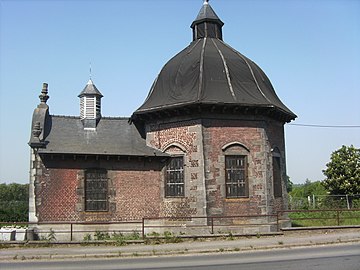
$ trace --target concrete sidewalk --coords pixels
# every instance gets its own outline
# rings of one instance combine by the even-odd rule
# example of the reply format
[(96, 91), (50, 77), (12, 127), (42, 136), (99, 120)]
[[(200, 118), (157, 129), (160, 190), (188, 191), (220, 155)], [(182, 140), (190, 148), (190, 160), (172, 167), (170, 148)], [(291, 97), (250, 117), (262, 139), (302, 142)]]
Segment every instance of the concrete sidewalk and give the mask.
[(97, 246), (92, 246), (78, 244), (64, 245), (54, 244), (49, 247), (12, 247), (0, 249), (0, 261), (12, 260), (51, 259), (75, 259), (79, 258), (118, 257), (150, 256), (203, 253), (218, 252), (244, 251), (279, 248), (286, 248), (319, 245), (324, 245), (355, 242), (360, 242), (360, 228), (326, 229), (323, 228), (318, 230), (294, 230), (286, 231), (283, 235), (265, 236), (247, 236), (207, 239), (200, 239), (196, 240), (190, 239), (185, 239), (179, 243), (175, 243), (151, 245), (142, 243), (122, 246), (108, 246), (103, 245)]

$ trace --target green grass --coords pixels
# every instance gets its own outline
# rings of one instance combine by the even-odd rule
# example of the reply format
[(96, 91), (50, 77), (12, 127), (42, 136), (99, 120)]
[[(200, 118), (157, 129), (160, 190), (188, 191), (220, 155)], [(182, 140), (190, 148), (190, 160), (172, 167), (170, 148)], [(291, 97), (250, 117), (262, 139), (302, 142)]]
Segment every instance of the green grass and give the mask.
[[(291, 220), (293, 227), (301, 227), (322, 226), (326, 226), (349, 225), (360, 225), (360, 210), (356, 211), (341, 211), (339, 212), (331, 210), (332, 211), (312, 212), (295, 212), (289, 213), (289, 217)], [(339, 213), (339, 218), (337, 217)]]
[(136, 240), (141, 240), (140, 233), (134, 231), (130, 234), (124, 234), (120, 232), (114, 232), (111, 234), (108, 232), (95, 231), (93, 238), (90, 234), (86, 234), (83, 239), (84, 243), (85, 244), (93, 239), (93, 240), (98, 241), (104, 241), (108, 240), (115, 241), (117, 245), (126, 245), (127, 241)]
[[(153, 232), (147, 235), (147, 237), (145, 241), (146, 244), (152, 244), (171, 243), (179, 243), (183, 241), (181, 237), (177, 236), (171, 232), (167, 231), (165, 231), (163, 235), (163, 236), (156, 232)], [(183, 233), (182, 234), (183, 236)]]

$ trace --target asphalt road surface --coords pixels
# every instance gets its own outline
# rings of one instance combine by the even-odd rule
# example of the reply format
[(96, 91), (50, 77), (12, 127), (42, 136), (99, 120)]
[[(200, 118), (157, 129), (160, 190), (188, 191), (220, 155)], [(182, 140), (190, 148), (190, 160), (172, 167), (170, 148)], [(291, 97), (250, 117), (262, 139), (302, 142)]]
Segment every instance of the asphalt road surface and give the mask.
[(11, 262), (0, 262), (0, 269), (3, 270), (24, 270), (31, 269), (42, 270), (73, 269), (90, 270), (94, 269), (105, 270), (144, 269), (158, 269), (187, 270), (193, 269), (198, 270), (219, 270), (223, 269), (230, 270), (239, 269), (264, 270), (275, 269), (279, 270), (283, 269), (298, 270), (360, 270), (360, 243), (348, 244), (286, 249), (280, 249), (263, 251), (220, 253), (215, 253), (203, 255), (191, 255), (137, 258), (99, 259), (56, 260), (40, 260), (42, 261), (31, 260)]

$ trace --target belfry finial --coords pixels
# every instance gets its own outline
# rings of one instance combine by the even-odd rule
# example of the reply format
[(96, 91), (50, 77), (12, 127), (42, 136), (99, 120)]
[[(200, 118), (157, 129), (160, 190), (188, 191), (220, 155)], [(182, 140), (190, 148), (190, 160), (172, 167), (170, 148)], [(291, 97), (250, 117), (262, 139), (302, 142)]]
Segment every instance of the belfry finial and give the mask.
[(91, 60), (89, 63), (89, 78), (91, 81), (92, 77), (92, 71)]

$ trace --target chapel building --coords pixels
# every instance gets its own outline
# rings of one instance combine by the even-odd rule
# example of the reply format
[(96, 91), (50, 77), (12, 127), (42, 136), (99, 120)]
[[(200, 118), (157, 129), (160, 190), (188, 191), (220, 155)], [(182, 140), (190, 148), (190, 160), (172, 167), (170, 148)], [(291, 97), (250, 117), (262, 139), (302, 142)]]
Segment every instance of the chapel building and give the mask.
[[(272, 215), (278, 211), (287, 209), (286, 170), (284, 124), (295, 119), (296, 115), (281, 102), (267, 76), (256, 64), (223, 41), (222, 28), (224, 24), (215, 13), (209, 3), (205, 1), (197, 17), (191, 24), (193, 39), (191, 43), (166, 63), (155, 80), (145, 101), (130, 117), (103, 117), (101, 113), (101, 100), (103, 96), (91, 79), (80, 93), (80, 116), (59, 116), (50, 114), (48, 104), (48, 85), (44, 84), (40, 96), (40, 103), (34, 111), (30, 141), (31, 153), (30, 190), (30, 222), (40, 223), (53, 222), (103, 222), (138, 221), (145, 217), (184, 217), (181, 222), (187, 224), (208, 225), (208, 219), (194, 219), (190, 217), (204, 217), (254, 215)], [(263, 226), (261, 231), (272, 231), (275, 227)], [(259, 222), (268, 223), (267, 217), (260, 217)], [(178, 221), (169, 219), (166, 224)], [(224, 221), (231, 227), (231, 220)]]

